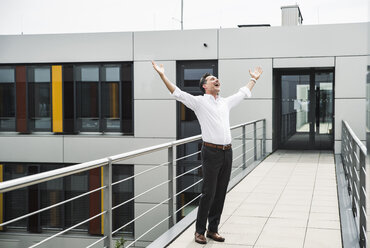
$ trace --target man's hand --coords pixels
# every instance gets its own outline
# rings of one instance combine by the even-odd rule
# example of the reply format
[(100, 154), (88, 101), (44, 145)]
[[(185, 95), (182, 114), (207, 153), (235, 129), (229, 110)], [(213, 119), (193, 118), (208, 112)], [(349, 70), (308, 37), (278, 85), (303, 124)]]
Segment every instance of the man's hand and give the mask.
[(155, 69), (160, 76), (164, 75), (164, 68), (162, 63), (159, 67), (153, 60), (152, 62), (153, 68)]
[(153, 60), (152, 62), (153, 68), (155, 69), (161, 78), (162, 80), (165, 84), (168, 90), (172, 93), (175, 91), (175, 85), (172, 84), (165, 75), (164, 72), (164, 68), (162, 63), (159, 67)]
[(250, 69), (249, 70), (250, 76), (255, 79), (256, 79), (257, 81), (262, 73), (263, 72), (261, 67), (258, 67), (254, 69), (256, 70), (252, 73)]

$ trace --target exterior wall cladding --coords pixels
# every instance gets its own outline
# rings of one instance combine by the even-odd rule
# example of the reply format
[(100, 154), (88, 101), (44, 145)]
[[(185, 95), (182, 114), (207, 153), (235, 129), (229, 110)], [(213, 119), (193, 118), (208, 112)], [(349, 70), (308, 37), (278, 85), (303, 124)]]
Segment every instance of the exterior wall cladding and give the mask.
[[(218, 74), (222, 84), (222, 95), (226, 96), (235, 92), (249, 80), (248, 69), (261, 66), (264, 72), (254, 89), (251, 97), (231, 111), (231, 125), (262, 118), (266, 118), (267, 153), (272, 151), (273, 124), (273, 70), (277, 68), (291, 68), (330, 67), (335, 68), (335, 125), (335, 153), (340, 153), (341, 139), (341, 120), (347, 120), (362, 142), (366, 142), (365, 129), (366, 93), (365, 86), (367, 61), (369, 57), (366, 40), (369, 23), (276, 27), (261, 27), (229, 29), (103, 33), (77, 34), (27, 35), (0, 35), (0, 64), (51, 63), (104, 62), (133, 62), (134, 100), (134, 136), (123, 136), (119, 134), (96, 134), (56, 135), (49, 133), (20, 134), (16, 133), (0, 133), (0, 162), (79, 163), (175, 140), (176, 136), (176, 103), (152, 68), (151, 60), (162, 63), (170, 80), (176, 83), (176, 61), (218, 60)], [(146, 156), (124, 162), (133, 165), (136, 173), (167, 160), (167, 153), (163, 151), (151, 156)], [(138, 198), (135, 204), (135, 213), (149, 208), (168, 194), (162, 190), (155, 192), (144, 198)], [(167, 176), (166, 168), (157, 171), (158, 175), (150, 177), (149, 181), (162, 182)], [(135, 179), (135, 193), (142, 192), (147, 178)], [(146, 224), (140, 221), (135, 224), (135, 236), (144, 232)], [(166, 216), (167, 210), (164, 205), (155, 215)], [(158, 236), (159, 232), (154, 231), (149, 240)], [(74, 242), (83, 242), (76, 238)], [(150, 222), (157, 223), (153, 218)], [(166, 228), (166, 222), (161, 227)], [(58, 246), (58, 241), (52, 244)]]

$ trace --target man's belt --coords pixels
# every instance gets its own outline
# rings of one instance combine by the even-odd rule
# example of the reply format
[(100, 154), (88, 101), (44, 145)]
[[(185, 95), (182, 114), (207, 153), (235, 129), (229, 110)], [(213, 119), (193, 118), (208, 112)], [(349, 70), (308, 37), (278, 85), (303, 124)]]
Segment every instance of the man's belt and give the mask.
[(224, 150), (228, 150), (232, 148), (232, 145), (231, 144), (225, 145), (219, 145), (206, 142), (203, 142), (203, 145), (206, 146), (219, 149)]

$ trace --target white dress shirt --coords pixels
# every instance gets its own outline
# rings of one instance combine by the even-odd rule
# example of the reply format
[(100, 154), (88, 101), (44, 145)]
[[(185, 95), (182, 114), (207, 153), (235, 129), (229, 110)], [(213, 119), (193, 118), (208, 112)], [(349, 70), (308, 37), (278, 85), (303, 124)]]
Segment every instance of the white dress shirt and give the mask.
[(231, 138), (229, 115), (230, 110), (241, 102), (246, 96), (251, 98), (251, 91), (246, 87), (242, 87), (237, 93), (225, 98), (219, 96), (215, 99), (212, 95), (206, 94), (199, 96), (195, 96), (183, 91), (176, 87), (174, 92), (172, 94), (176, 100), (180, 101), (186, 106), (195, 112), (201, 127), (202, 137), (203, 141), (215, 144), (224, 145), (230, 144), (232, 139)]

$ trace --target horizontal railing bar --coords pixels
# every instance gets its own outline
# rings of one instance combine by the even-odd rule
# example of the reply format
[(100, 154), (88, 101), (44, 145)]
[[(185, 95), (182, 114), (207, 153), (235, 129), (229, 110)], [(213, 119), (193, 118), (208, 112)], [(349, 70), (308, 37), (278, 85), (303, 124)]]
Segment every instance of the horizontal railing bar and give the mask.
[(29, 186), (40, 183), (67, 176), (83, 172), (92, 169), (100, 167), (108, 164), (108, 158), (104, 158), (102, 159), (96, 160), (83, 163), (62, 168), (53, 170), (32, 175), (6, 181), (0, 183), (0, 193), (3, 193), (14, 190)]
[(203, 179), (203, 178), (199, 180), (198, 181), (191, 185), (179, 192), (175, 194), (174, 193), (174, 197), (175, 197), (189, 189), (189, 188), (194, 187), (194, 186), (204, 180)]
[[(244, 134), (242, 134), (236, 137), (231, 138), (233, 139), (236, 139), (242, 137)], [(254, 132), (254, 129), (250, 131), (245, 133), (246, 134), (244, 135)], [(263, 127), (258, 127), (260, 128), (256, 128), (256, 130), (263, 129)], [(249, 139), (253, 139), (253, 137), (249, 137), (251, 138), (248, 138)], [(247, 137), (245, 138), (247, 139)]]
[[(241, 165), (242, 167), (244, 163), (243, 163), (237, 167), (233, 170), (232, 169), (231, 174), (233, 174), (236, 170), (240, 169)], [(254, 160), (254, 157), (250, 157), (250, 158), (246, 160), (246, 162), (252, 159), (253, 158)]]
[(362, 206), (362, 210), (364, 214), (364, 216), (367, 222), (367, 213), (364, 207), (365, 206)]
[(102, 241), (108, 237), (106, 236), (105, 236), (100, 239), (96, 241), (92, 244), (86, 247), (87, 248), (93, 247), (94, 245)]
[(202, 151), (198, 151), (196, 152), (191, 154), (178, 158), (173, 161), (176, 162), (185, 158), (190, 157), (197, 154), (201, 152)]
[(144, 236), (156, 227), (168, 219), (172, 217), (170, 216), (168, 216), (158, 223), (151, 228), (136, 239), (127, 246), (128, 247), (130, 247)]
[(245, 154), (243, 153), (241, 154), (232, 160), (233, 162), (240, 158)]
[(190, 172), (200, 168), (201, 166), (202, 168), (202, 164), (196, 167), (181, 174), (173, 178), (176, 179), (184, 175), (189, 173)]
[(165, 165), (167, 165), (171, 162), (167, 162), (163, 163), (154, 167), (148, 169), (144, 171), (138, 173), (134, 175), (112, 183), (112, 186), (116, 185), (123, 182), (127, 181), (140, 175), (145, 173), (159, 168)]
[[(23, 178), (14, 179), (0, 183), (0, 193), (4, 193), (13, 190), (55, 179), (75, 174), (97, 168), (107, 164), (110, 159), (112, 163), (116, 163), (120, 161), (129, 159), (168, 148), (172, 146), (176, 146), (195, 141), (201, 139), (201, 135), (194, 136), (162, 144), (144, 148), (120, 154), (97, 160), (91, 161), (62, 168), (40, 173), (33, 175), (22, 177)], [(260, 119), (236, 125), (230, 128), (231, 130), (236, 129), (240, 127), (250, 125), (264, 120)]]
[(347, 121), (342, 120), (344, 121), (343, 122), (348, 131), (351, 136), (355, 141), (363, 153), (363, 154), (367, 154), (367, 150), (364, 144), (360, 141), (351, 128), (347, 122)]
[(201, 193), (196, 197), (194, 198), (186, 204), (177, 210), (176, 209), (175, 214), (177, 213), (189, 205), (193, 202), (198, 198), (201, 197), (202, 193)]
[(365, 197), (366, 200), (367, 198), (367, 193), (365, 188), (363, 187), (365, 186), (362, 186), (362, 190)]
[(76, 227), (89, 221), (106, 213), (108, 211), (104, 211), (92, 217), (73, 226), (60, 232), (49, 237), (39, 242), (34, 245), (29, 247), (30, 248), (36, 247), (43, 243), (44, 243), (49, 240), (62, 234), (71, 230)]
[(4, 226), (28, 217), (33, 215), (39, 213), (66, 203), (82, 197), (92, 193), (98, 191), (107, 187), (106, 185), (88, 192), (82, 194), (64, 201), (58, 203), (33, 212), (27, 214), (16, 218), (0, 224), (0, 227)]
[(114, 231), (113, 230), (112, 235), (116, 233), (117, 232), (130, 224), (143, 216), (154, 209), (161, 205), (165, 202), (170, 200), (172, 198), (167, 198), (167, 199), (161, 202), (148, 210), (132, 220), (124, 225), (120, 227)]
[(362, 228), (362, 232), (363, 230), (365, 240), (365, 244), (368, 244), (367, 233), (363, 225), (361, 226)]
[(113, 207), (112, 206), (112, 211), (119, 207), (120, 207), (133, 200), (140, 197), (141, 196), (161, 186), (165, 184), (166, 184), (172, 180), (168, 180), (166, 181), (165, 181), (147, 190), (132, 198), (131, 198), (128, 200)]

